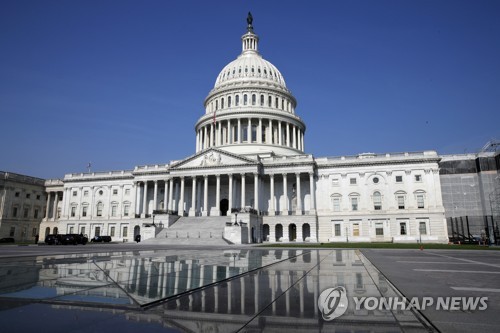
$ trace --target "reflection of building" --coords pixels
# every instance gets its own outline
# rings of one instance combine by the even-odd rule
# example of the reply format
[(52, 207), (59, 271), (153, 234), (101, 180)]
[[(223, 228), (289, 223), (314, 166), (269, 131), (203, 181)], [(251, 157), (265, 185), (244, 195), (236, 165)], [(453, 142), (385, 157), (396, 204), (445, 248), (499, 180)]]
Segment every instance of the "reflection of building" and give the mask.
[(0, 238), (10, 237), (18, 241), (34, 241), (39, 232), (39, 226), (46, 210), (45, 201), (45, 180), (33, 177), (0, 171)]
[[(344, 241), (417, 241), (447, 242), (447, 238), (438, 172), (439, 157), (432, 151), (406, 154), (362, 154), (350, 157), (316, 158), (305, 153), (305, 124), (296, 112), (297, 103), (279, 70), (258, 52), (259, 37), (255, 34), (250, 20), (246, 33), (242, 37), (242, 53), (222, 69), (204, 102), (205, 111), (195, 125), (196, 142), (194, 155), (168, 164), (138, 166), (131, 170), (89, 173), (67, 174), (62, 181), (47, 182), (48, 204), (51, 208), (41, 226), (44, 233), (52, 232), (56, 227), (60, 233), (79, 232), (90, 235), (110, 235), (115, 240), (131, 241), (138, 233), (144, 238), (155, 237), (168, 242), (169, 235), (159, 225), (166, 227), (196, 221), (200, 224), (213, 223), (214, 234), (222, 235), (226, 222), (235, 221), (237, 212), (247, 231), (238, 241), (231, 238), (231, 242)], [(155, 222), (155, 228), (143, 228)]]

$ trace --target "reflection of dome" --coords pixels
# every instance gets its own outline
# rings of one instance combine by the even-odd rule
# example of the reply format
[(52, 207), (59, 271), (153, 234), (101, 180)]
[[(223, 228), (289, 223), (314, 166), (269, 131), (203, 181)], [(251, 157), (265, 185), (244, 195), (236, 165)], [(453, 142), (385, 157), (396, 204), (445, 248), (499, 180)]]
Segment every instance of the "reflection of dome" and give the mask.
[[(277, 85), (286, 89), (286, 85), (283, 77), (277, 68), (272, 64), (266, 60), (258, 53), (257, 48), (258, 37), (254, 34), (249, 32), (242, 37), (244, 44), (244, 48), (242, 54), (236, 59), (223, 68), (216, 80), (214, 90), (226, 85), (248, 81), (256, 83), (261, 83)], [(256, 41), (254, 43), (250, 43), (249, 49), (245, 49), (245, 39)]]
[(263, 58), (258, 51), (259, 38), (254, 32), (250, 21), (246, 33), (241, 37), (242, 43), (242, 52), (237, 58), (224, 67), (217, 77), (214, 87), (209, 93), (204, 102), (205, 113), (198, 121), (195, 127), (196, 133), (196, 152), (215, 147), (233, 153), (249, 156), (273, 154), (279, 156), (301, 155), (304, 151), (304, 141), (305, 123), (294, 113), (297, 103), (293, 95), (287, 88), (283, 76), (275, 66)]

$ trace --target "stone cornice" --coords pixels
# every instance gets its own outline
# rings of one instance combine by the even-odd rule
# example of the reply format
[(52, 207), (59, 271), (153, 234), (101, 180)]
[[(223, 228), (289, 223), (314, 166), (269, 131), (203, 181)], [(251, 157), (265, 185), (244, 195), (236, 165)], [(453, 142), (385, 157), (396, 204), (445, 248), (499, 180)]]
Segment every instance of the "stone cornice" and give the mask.
[(440, 159), (439, 157), (424, 157), (420, 158), (397, 160), (360, 160), (352, 161), (348, 160), (342, 161), (337, 161), (333, 163), (318, 163), (317, 165), (318, 169), (351, 167), (362, 166), (394, 165), (416, 164), (433, 163), (438, 163)]

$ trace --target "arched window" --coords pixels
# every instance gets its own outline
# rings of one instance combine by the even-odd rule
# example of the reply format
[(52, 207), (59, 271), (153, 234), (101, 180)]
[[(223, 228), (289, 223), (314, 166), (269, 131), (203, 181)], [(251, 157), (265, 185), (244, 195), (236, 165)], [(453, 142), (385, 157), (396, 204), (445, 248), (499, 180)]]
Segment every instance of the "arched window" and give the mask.
[(256, 95), (254, 94), (252, 94), (252, 105), (256, 105)]
[(268, 107), (271, 107), (272, 105), (272, 97), (270, 96), (268, 96)]
[(235, 98), (235, 106), (239, 106), (239, 95), (236, 95)]
[(102, 202), (98, 202), (96, 208), (96, 216), (101, 217), (103, 212), (103, 204)]
[(215, 110), (218, 110), (218, 100), (216, 100), (215, 103)]
[(230, 109), (231, 105), (231, 101), (232, 99), (230, 95), (228, 98), (228, 106)]
[(260, 105), (263, 106), (264, 104), (264, 95), (260, 95)]
[(374, 210), (382, 210), (382, 197), (380, 193), (381, 192), (376, 191), (375, 193), (374, 191), (373, 198)]
[(248, 99), (247, 94), (244, 94), (243, 97), (243, 104), (246, 105), (247, 105), (248, 101)]
[(222, 98), (221, 101), (221, 109), (224, 109), (224, 98)]
[(275, 99), (275, 108), (279, 108), (279, 100), (277, 96)]
[(358, 193), (353, 193), (349, 194), (349, 195), (351, 206), (351, 210), (354, 211), (358, 211), (359, 209), (359, 203), (360, 197)]

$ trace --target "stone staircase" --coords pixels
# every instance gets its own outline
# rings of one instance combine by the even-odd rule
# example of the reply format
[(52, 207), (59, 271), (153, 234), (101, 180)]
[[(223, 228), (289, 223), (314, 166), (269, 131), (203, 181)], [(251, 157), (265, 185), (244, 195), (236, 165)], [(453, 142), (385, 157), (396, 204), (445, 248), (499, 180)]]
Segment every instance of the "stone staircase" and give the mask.
[(207, 217), (181, 217), (172, 225), (168, 228), (164, 229), (157, 234), (155, 238), (146, 240), (143, 243), (150, 244), (170, 244), (193, 245), (227, 245), (231, 243), (223, 239), (223, 233), (226, 222), (230, 222), (230, 216), (225, 216), (217, 217), (209, 216)]

